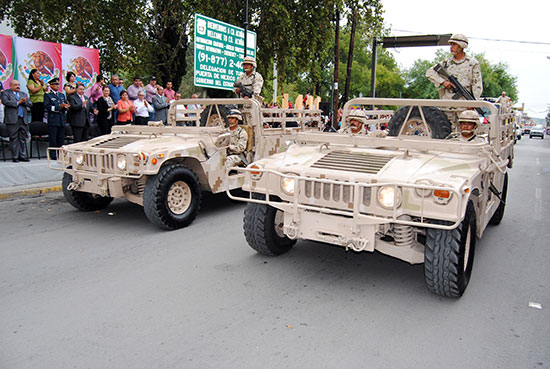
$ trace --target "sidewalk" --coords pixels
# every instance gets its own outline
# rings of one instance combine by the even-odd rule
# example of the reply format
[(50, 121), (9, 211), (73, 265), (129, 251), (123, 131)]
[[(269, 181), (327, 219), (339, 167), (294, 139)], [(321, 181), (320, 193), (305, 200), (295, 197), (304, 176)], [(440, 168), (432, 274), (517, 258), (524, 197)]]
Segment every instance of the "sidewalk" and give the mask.
[(5, 162), (0, 160), (0, 200), (10, 198), (15, 196), (36, 195), (48, 192), (60, 191), (63, 172), (50, 169), (46, 158), (38, 159), (34, 158), (29, 162), (22, 162), (14, 163), (10, 160)]

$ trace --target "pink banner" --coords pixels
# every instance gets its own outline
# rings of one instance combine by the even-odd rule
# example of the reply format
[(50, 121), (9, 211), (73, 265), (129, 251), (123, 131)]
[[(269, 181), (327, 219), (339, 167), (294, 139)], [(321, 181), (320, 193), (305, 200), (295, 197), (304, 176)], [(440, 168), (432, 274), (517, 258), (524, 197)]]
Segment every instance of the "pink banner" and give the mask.
[(99, 73), (99, 50), (93, 49), (63, 44), (61, 53), (62, 55), (63, 77), (67, 72), (72, 71), (76, 76), (76, 82), (84, 85), (86, 89), (86, 94), (88, 95), (90, 89), (96, 81), (96, 78)]
[(36, 68), (40, 73), (40, 79), (46, 83), (55, 77), (61, 78), (61, 44), (35, 40), (18, 37), (15, 37), (15, 43), (16, 59), (18, 67), (17, 79), (21, 82), (21, 90), (27, 91), (26, 86), (30, 71)]
[(14, 66), (12, 55), (12, 37), (5, 35), (0, 35), (0, 83), (2, 83), (4, 89), (9, 89), (10, 82), (13, 78)]

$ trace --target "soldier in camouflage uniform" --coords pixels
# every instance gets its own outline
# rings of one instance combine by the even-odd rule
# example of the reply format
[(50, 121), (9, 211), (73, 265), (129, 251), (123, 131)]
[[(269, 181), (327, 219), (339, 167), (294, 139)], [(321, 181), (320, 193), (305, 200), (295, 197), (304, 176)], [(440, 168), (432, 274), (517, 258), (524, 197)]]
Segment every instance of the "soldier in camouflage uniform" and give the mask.
[(231, 133), (229, 146), (227, 152), (226, 167), (241, 166), (245, 164), (244, 160), (248, 139), (248, 134), (243, 128), (238, 125), (239, 121), (242, 121), (242, 116), (240, 111), (235, 109), (236, 110), (231, 110), (228, 116), (229, 128)]
[(460, 129), (460, 134), (457, 138), (461, 141), (474, 142), (487, 142), (484, 138), (476, 135), (475, 131), (479, 123), (479, 116), (477, 112), (473, 110), (466, 110), (459, 114), (458, 120), (458, 124)]
[[(256, 61), (253, 57), (245, 56), (242, 63), (244, 72), (237, 78), (237, 83), (242, 83), (244, 86), (253, 91), (253, 97), (257, 100), (263, 105), (263, 100), (261, 96), (260, 96), (263, 85), (263, 78), (261, 74), (255, 71), (256, 65)], [(234, 90), (237, 95), (242, 98), (249, 98), (242, 95), (239, 88), (235, 87)]]
[(362, 110), (356, 109), (351, 112), (348, 116), (348, 123), (338, 130), (339, 133), (344, 133), (354, 135), (361, 134), (365, 134), (365, 127), (367, 123), (366, 116)]
[[(478, 62), (475, 58), (467, 56), (464, 51), (468, 46), (468, 41), (467, 37), (461, 34), (453, 34), (449, 41), (452, 58), (446, 59), (439, 63), (449, 74), (455, 76), (465, 89), (471, 92), (476, 99), (479, 99), (483, 91), (481, 70)], [(452, 99), (455, 93), (453, 89), (455, 86), (440, 75), (434, 70), (435, 66), (428, 69), (426, 76), (438, 89), (439, 95), (441, 99)], [(456, 122), (459, 111), (446, 111), (451, 122)], [(461, 96), (460, 99), (466, 99)]]

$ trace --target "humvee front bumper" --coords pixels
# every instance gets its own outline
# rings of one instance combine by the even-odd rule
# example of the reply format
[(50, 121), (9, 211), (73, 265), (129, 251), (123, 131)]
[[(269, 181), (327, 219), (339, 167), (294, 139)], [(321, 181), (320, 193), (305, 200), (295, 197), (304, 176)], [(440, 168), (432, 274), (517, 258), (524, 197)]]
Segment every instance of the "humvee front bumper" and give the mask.
[[(419, 228), (455, 229), (462, 221), (467, 198), (464, 194), (468, 191), (465, 187), (460, 190), (447, 186), (390, 182), (368, 183), (308, 177), (294, 174), (286, 174), (269, 169), (257, 168), (231, 168), (231, 170), (246, 172), (243, 190), (251, 192), (249, 197), (236, 196), (227, 191), (228, 195), (231, 199), (269, 205), (284, 212), (284, 233), (291, 239), (299, 238), (325, 242), (351, 248), (357, 251), (373, 251), (382, 247), (385, 242), (381, 238), (390, 228), (408, 231)], [(395, 201), (391, 208), (384, 208), (377, 199), (381, 189), (393, 189), (395, 194), (399, 193), (400, 201)], [(431, 194), (436, 190), (449, 193), (449, 200), (444, 203), (437, 203)], [(283, 191), (283, 179), (292, 183), (293, 193)], [(263, 198), (251, 194), (263, 194)], [(415, 257), (413, 262), (422, 262)]]
[[(68, 189), (73, 190), (117, 198), (125, 196), (124, 192), (124, 187), (134, 182), (143, 176), (144, 166), (142, 162), (136, 159), (138, 154), (111, 152), (107, 153), (101, 152), (95, 152), (68, 151), (63, 148), (48, 148), (48, 164), (51, 169), (63, 171), (70, 174), (73, 180)], [(55, 153), (56, 160), (49, 159)], [(123, 168), (119, 163), (126, 163)]]

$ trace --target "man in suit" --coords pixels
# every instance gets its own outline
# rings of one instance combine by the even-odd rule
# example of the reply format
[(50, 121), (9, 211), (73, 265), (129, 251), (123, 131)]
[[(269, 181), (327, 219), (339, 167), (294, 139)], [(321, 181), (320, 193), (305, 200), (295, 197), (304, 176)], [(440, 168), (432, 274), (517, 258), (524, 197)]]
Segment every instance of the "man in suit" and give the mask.
[(1, 99), (4, 106), (4, 122), (7, 126), (10, 136), (10, 142), (9, 144), (13, 162), (17, 162), (21, 161), (28, 162), (29, 160), (26, 155), (27, 126), (28, 124), (27, 111), (32, 105), (26, 93), (20, 91), (20, 82), (13, 79), (10, 83), (10, 89), (2, 92)]
[[(54, 78), (48, 82), (52, 91), (44, 95), (44, 107), (47, 112), (48, 126), (49, 147), (61, 147), (64, 143), (64, 132), (65, 118), (64, 116), (65, 112), (70, 106), (67, 101), (64, 94), (59, 92), (59, 78)], [(56, 155), (54, 152), (50, 152), (50, 158), (54, 160), (56, 159)]]
[(71, 114), (71, 119), (70, 123), (73, 131), (74, 141), (75, 143), (89, 140), (88, 139), (88, 133), (90, 125), (89, 116), (91, 108), (91, 104), (88, 98), (84, 94), (84, 85), (78, 84), (76, 93), (69, 95), (68, 102), (70, 105), (69, 110)]
[(166, 126), (167, 122), (167, 115), (169, 106), (164, 95), (164, 88), (158, 84), (157, 89), (157, 94), (153, 96), (152, 101), (153, 106), (155, 110), (155, 121), (162, 121)]

